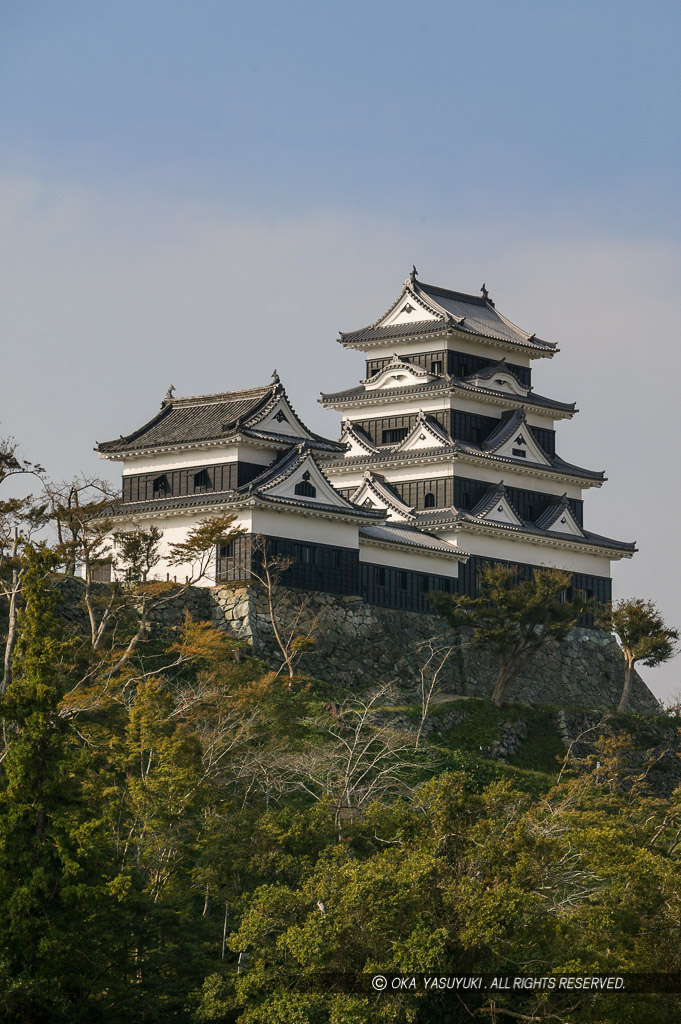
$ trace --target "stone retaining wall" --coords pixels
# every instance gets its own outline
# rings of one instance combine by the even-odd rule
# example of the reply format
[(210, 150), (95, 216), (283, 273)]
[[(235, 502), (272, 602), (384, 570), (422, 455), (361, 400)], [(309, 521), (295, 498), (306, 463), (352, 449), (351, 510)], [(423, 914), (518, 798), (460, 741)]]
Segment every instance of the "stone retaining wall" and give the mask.
[[(310, 625), (317, 642), (313, 651), (304, 655), (300, 665), (304, 671), (326, 681), (355, 688), (395, 682), (407, 696), (418, 692), (421, 670), (428, 656), (427, 641), (436, 636), (438, 647), (451, 645), (452, 651), (441, 675), (445, 692), (453, 696), (485, 697), (491, 695), (497, 667), (492, 657), (466, 643), (466, 638), (450, 629), (438, 616), (366, 605), (359, 598), (281, 590), (277, 596), (276, 613), (284, 624), (292, 620), (304, 600), (306, 604), (303, 622)], [(562, 644), (552, 644), (538, 653), (508, 691), (508, 699), (514, 701), (606, 708), (616, 708), (623, 684), (624, 662), (614, 637), (596, 630), (577, 628)], [(264, 593), (254, 585), (239, 588), (211, 587), (213, 620), (224, 625), (230, 633), (253, 643), (254, 653), (274, 666), (282, 661), (274, 636)], [(633, 712), (656, 713), (660, 704), (639, 676), (635, 677), (630, 708)]]

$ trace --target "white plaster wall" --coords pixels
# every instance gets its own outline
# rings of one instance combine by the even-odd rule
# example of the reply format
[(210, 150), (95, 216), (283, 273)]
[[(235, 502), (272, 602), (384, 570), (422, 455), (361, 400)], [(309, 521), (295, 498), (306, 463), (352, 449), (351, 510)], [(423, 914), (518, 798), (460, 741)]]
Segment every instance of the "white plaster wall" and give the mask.
[(251, 513), (251, 532), (285, 538), (310, 543), (318, 543), (356, 549), (358, 545), (358, 524), (342, 522), (328, 518), (312, 515), (302, 515), (255, 507)]
[[(123, 460), (122, 475), (128, 475), (185, 468), (203, 465), (213, 462), (231, 462), (239, 460), (252, 463), (266, 467), (272, 462), (278, 450), (272, 448), (265, 448), (244, 444), (236, 445), (208, 445), (201, 447), (194, 447), (181, 451), (159, 453), (155, 455), (127, 457)], [(106, 457), (100, 453), (100, 458)]]
[[(416, 415), (421, 409), (426, 413), (434, 413), (447, 409), (454, 409), (472, 414), (500, 418), (501, 412), (510, 411), (513, 407), (505, 403), (503, 393), (499, 392), (500, 399), (499, 403), (492, 400), (485, 402), (473, 397), (447, 395), (414, 397), (407, 399), (381, 397), (381, 391), (370, 393), (376, 395), (376, 400), (357, 406), (350, 407), (344, 403), (329, 407), (339, 409), (348, 418), (354, 421), (369, 419), (378, 419), (393, 416)], [(548, 429), (553, 428), (555, 418), (549, 409), (545, 414), (529, 410), (526, 413), (527, 422), (531, 425)]]
[(509, 362), (520, 366), (529, 367), (532, 363), (529, 355), (513, 351), (511, 345), (505, 346), (492, 343), (486, 344), (468, 338), (468, 336), (461, 335), (454, 338), (427, 338), (420, 340), (391, 340), (387, 344), (375, 345), (365, 342), (366, 351), (370, 358), (383, 358), (384, 354), (396, 352), (403, 357), (413, 354), (427, 353), (444, 349), (470, 354), (497, 362), (505, 358)]
[(465, 551), (479, 556), (520, 562), (535, 565), (541, 565), (605, 577), (610, 576), (610, 559), (587, 552), (574, 551), (542, 545), (538, 545), (522, 540), (514, 540), (510, 537), (493, 537), (463, 530), (455, 531), (438, 531), (438, 537), (451, 543)]
[(392, 549), (366, 544), (362, 542), (360, 546), (359, 556), (361, 561), (389, 567), (454, 578), (458, 578), (459, 561), (445, 555), (429, 554), (400, 547)]
[[(526, 475), (516, 472), (509, 466), (494, 468), (455, 461), (448, 463), (444, 462), (402, 467), (382, 467), (375, 469), (389, 483), (441, 478), (453, 475), (497, 484), (503, 479), (505, 485), (552, 494), (560, 497), (565, 492), (570, 498), (582, 499), (582, 489), (577, 485), (545, 478)], [(329, 468), (326, 472), (337, 488), (358, 487), (363, 479), (363, 470), (359, 469), (347, 473)]]

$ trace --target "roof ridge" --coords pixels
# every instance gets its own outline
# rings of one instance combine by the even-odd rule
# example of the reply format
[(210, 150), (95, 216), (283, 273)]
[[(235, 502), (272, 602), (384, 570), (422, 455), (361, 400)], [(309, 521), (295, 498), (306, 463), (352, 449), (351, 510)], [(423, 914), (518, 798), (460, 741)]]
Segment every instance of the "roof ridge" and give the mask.
[(251, 396), (255, 397), (260, 394), (263, 398), (269, 392), (274, 392), (278, 386), (276, 382), (271, 384), (250, 388), (203, 395), (186, 396), (178, 398), (174, 397), (163, 400), (162, 407), (215, 404)]

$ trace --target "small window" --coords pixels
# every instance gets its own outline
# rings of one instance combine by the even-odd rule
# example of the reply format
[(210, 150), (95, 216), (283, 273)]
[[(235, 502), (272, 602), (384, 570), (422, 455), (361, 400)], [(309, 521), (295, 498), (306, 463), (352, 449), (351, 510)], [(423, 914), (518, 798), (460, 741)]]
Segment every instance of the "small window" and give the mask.
[(471, 509), (471, 498), (469, 492), (464, 492), (461, 497), (461, 507), (465, 509)]
[(430, 592), (430, 581), (429, 577), (425, 575), (421, 577), (421, 593), (426, 594)]
[(212, 489), (212, 481), (209, 473), (207, 469), (203, 469), (194, 474), (194, 492), (197, 493), (205, 492)]
[(436, 360), (431, 362), (430, 367), (430, 371), (432, 374), (439, 375), (442, 373), (443, 364), (441, 360)]
[(332, 565), (334, 569), (343, 569), (343, 553), (338, 550), (333, 550), (332, 555)]
[(295, 485), (295, 493), (296, 495), (314, 498), (316, 497), (316, 488), (307, 481), (303, 480)]
[(308, 545), (300, 545), (299, 550), (299, 561), (305, 564), (316, 564), (317, 558), (317, 550), (314, 546)]
[(409, 432), (407, 427), (396, 428), (384, 429), (382, 432), (382, 444), (394, 444), (399, 442), (405, 438)]
[(425, 494), (424, 503), (424, 508), (434, 508), (436, 504), (435, 493), (429, 492)]
[(526, 458), (527, 454), (525, 450), (517, 448), (512, 448), (512, 456), (520, 458)]
[(407, 591), (407, 583), (408, 579), (406, 571), (400, 571), (398, 578), (398, 586), (401, 591)]
[(386, 583), (386, 571), (384, 567), (379, 567), (375, 569), (375, 585), (381, 587), (385, 587)]
[(235, 551), (235, 542), (233, 539), (232, 541), (218, 544), (218, 555), (221, 559), (234, 557)]
[(472, 428), (471, 432), (472, 434), (472, 438), (473, 442), (479, 444), (482, 440), (482, 428), (477, 426)]
[(167, 476), (164, 474), (154, 479), (153, 484), (153, 498), (165, 498), (169, 492)]
[(310, 482), (310, 472), (306, 470), (303, 474), (301, 479), (295, 486), (294, 490), (296, 495), (314, 498), (316, 497), (316, 489)]
[(529, 504), (527, 508), (527, 519), (534, 522), (535, 516), (535, 508), (533, 504)]

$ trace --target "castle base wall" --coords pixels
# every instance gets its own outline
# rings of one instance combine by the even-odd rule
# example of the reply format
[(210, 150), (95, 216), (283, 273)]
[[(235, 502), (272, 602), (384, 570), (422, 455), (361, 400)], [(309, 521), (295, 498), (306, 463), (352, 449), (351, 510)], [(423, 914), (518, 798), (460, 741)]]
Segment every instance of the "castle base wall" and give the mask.
[[(305, 635), (308, 629), (316, 639), (315, 650), (304, 654), (299, 664), (301, 671), (333, 684), (356, 689), (394, 682), (408, 698), (419, 693), (421, 672), (429, 656), (429, 643), (433, 638), (436, 650), (453, 649), (439, 675), (443, 695), (466, 697), (490, 697), (496, 674), (496, 660), (484, 651), (474, 649), (461, 634), (450, 629), (439, 616), (367, 605), (358, 597), (280, 590), (276, 602), (276, 614), (283, 624), (292, 622), (304, 602), (298, 633)], [(612, 709), (617, 706), (623, 685), (624, 661), (614, 637), (592, 629), (576, 628), (563, 644), (551, 644), (537, 654), (509, 689), (506, 699), (514, 701)], [(255, 654), (277, 668), (283, 660), (275, 640), (264, 593), (254, 585), (240, 588), (215, 587), (211, 589), (212, 618), (235, 636), (252, 642)], [(640, 677), (636, 674), (629, 711), (656, 713), (660, 704)], [(439, 664), (442, 653), (433, 660)]]

